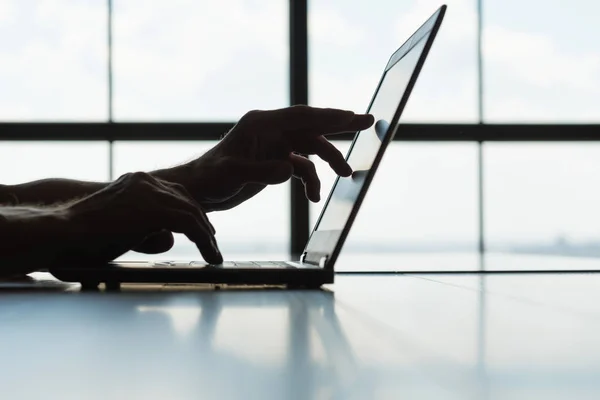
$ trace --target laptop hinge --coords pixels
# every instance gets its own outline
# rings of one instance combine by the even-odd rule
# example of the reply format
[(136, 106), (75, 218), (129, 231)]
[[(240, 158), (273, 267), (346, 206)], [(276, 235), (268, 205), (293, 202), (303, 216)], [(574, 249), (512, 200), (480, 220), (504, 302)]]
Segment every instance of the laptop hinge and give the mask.
[(324, 268), (328, 260), (329, 256), (329, 255), (325, 253), (321, 253), (311, 252), (312, 253), (305, 252), (303, 255), (302, 262), (310, 264), (320, 266), (318, 267)]
[(305, 253), (304, 251), (300, 257), (300, 263), (304, 263), (306, 258), (307, 253), (305, 250)]

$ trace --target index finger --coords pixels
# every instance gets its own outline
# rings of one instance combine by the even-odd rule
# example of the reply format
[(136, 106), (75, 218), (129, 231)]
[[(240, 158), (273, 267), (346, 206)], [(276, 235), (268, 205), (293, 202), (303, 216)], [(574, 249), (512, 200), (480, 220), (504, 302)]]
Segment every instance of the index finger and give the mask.
[(251, 113), (250, 120), (266, 127), (287, 130), (291, 129), (295, 130), (300, 129), (321, 129), (347, 125), (353, 121), (357, 115), (352, 111), (330, 108), (320, 108), (303, 105), (289, 107), (280, 109), (265, 111), (258, 111)]
[(170, 224), (175, 232), (182, 233), (194, 242), (205, 260), (212, 264), (222, 264), (223, 258), (219, 250), (214, 236), (204, 221), (198, 219), (192, 214), (184, 211), (176, 210), (167, 210), (167, 214), (163, 216), (169, 219), (165, 222)]
[(374, 121), (373, 115), (367, 114), (355, 114), (353, 118), (341, 125), (331, 126), (327, 127), (323, 127), (319, 130), (318, 128), (314, 129), (314, 133), (318, 135), (327, 135), (345, 133), (353, 133), (367, 129), (373, 125)]

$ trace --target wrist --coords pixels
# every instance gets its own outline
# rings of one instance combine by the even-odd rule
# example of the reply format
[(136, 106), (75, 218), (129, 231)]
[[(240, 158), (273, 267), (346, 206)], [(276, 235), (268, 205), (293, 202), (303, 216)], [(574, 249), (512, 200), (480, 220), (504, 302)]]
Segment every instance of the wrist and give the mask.
[[(211, 172), (215, 170), (214, 166), (207, 165), (202, 157), (183, 165), (167, 169), (159, 170), (151, 172), (152, 176), (161, 180), (182, 185), (187, 191), (192, 198), (202, 206), (204, 211), (208, 212), (212, 211), (210, 207), (211, 200), (206, 196), (207, 190), (210, 191), (211, 179)], [(215, 184), (213, 180), (213, 185)]]
[(53, 248), (58, 250), (50, 251), (53, 256), (52, 265), (76, 265), (80, 263), (88, 263), (98, 260), (105, 235), (111, 233), (110, 222), (106, 218), (106, 212), (94, 204), (90, 204), (83, 199), (56, 210), (54, 214), (50, 217), (58, 235), (58, 239), (54, 241)]
[(50, 210), (46, 213), (39, 216), (38, 226), (40, 227), (37, 232), (38, 236), (35, 241), (41, 243), (42, 252), (36, 252), (44, 258), (40, 261), (40, 265), (45, 265), (48, 269), (68, 263), (80, 251), (81, 245), (81, 239), (83, 236), (83, 231), (79, 228), (73, 215), (68, 207), (62, 207)]
[(158, 179), (173, 183), (177, 183), (187, 187), (192, 183), (194, 174), (192, 173), (195, 169), (195, 161), (194, 161), (175, 167), (153, 171), (149, 174)]
[(7, 233), (6, 238), (0, 241), (0, 276), (16, 274), (25, 274), (52, 266), (61, 255), (73, 237), (69, 232), (69, 218), (63, 209), (42, 209), (26, 207), (8, 207), (1, 210), (0, 221), (0, 231)]
[(17, 235), (21, 243), (35, 243), (46, 246), (50, 249), (55, 248), (61, 244), (68, 243), (75, 236), (71, 234), (71, 219), (66, 209), (60, 208), (54, 209), (31, 209), (28, 215), (23, 215), (23, 217), (15, 219), (15, 224)]

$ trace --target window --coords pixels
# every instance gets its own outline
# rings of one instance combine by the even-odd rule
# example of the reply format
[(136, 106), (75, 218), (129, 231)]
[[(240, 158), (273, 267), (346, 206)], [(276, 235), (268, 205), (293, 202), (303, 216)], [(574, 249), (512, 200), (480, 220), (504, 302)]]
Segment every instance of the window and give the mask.
[(571, 123), (600, 121), (600, 48), (597, 42), (600, 31), (596, 16), (600, 14), (600, 3), (593, 0), (581, 0), (569, 3), (558, 1), (531, 0), (524, 2), (516, 0), (486, 0), (484, 8), (483, 55), (484, 67), (484, 101), (485, 119), (489, 122), (552, 122)]
[[(216, 237), (224, 257), (229, 260), (244, 259), (289, 259), (289, 221), (290, 193), (289, 183), (269, 187), (250, 200), (233, 209), (222, 212), (209, 213), (209, 218), (217, 232)], [(128, 172), (139, 171), (146, 171), (173, 166), (192, 160), (216, 144), (210, 141), (182, 142), (172, 143), (150, 142), (116, 142), (114, 150), (115, 170), (116, 177)], [(198, 249), (183, 235), (177, 235), (176, 244), (169, 254), (158, 257), (163, 259), (199, 259)], [(126, 258), (149, 258), (156, 259), (157, 256), (145, 256), (137, 254), (127, 254)]]
[(107, 119), (107, 24), (106, 1), (48, 0), (3, 0), (0, 4), (0, 96), (0, 120), (9, 121), (102, 121)]
[(600, 232), (597, 221), (600, 187), (597, 183), (600, 172), (600, 144), (541, 144), (537, 143), (521, 144), (485, 144), (485, 218), (487, 247), (491, 250), (545, 254), (600, 256)]
[[(409, 143), (393, 142), (386, 152), (380, 167), (350, 233), (341, 258), (345, 261), (340, 263), (340, 268), (353, 267), (358, 255), (372, 258), (375, 254), (387, 259), (390, 255), (408, 254), (426, 269), (439, 268), (440, 264), (430, 263), (421, 264), (421, 259), (426, 256), (432, 259), (441, 253), (452, 253), (467, 254), (469, 265), (475, 261), (470, 259), (477, 248), (478, 233), (477, 176), (477, 153), (475, 144)], [(322, 202), (311, 206), (311, 223), (316, 222), (335, 177), (327, 164), (320, 160), (314, 160), (322, 180)], [(346, 153), (350, 143), (335, 142), (341, 152)], [(385, 266), (371, 265), (378, 268)]]
[[(114, 122), (182, 122), (199, 139), (188, 142), (119, 141), (134, 128), (126, 124), (105, 124), (95, 132), (105, 132), (104, 140), (115, 140), (112, 156), (107, 142), (63, 142), (47, 133), (48, 124), (28, 124), (17, 127), (27, 139), (43, 138), (37, 142), (0, 142), (0, 183), (18, 183), (52, 176), (88, 180), (107, 180), (111, 170), (116, 178), (125, 172), (170, 166), (195, 158), (215, 143), (202, 136), (205, 122), (235, 122), (249, 110), (285, 107), (289, 100), (290, 1), (226, 0), (170, 0), (5, 0), (0, 2), (0, 140), (14, 137), (15, 127), (4, 122), (107, 122), (110, 111)], [(464, 139), (449, 123), (481, 123), (482, 133), (493, 131), (486, 123), (544, 123), (595, 124), (600, 120), (600, 50), (596, 43), (600, 5), (591, 0), (581, 0), (567, 7), (559, 0), (519, 2), (515, 0), (449, 0), (445, 20), (402, 117), (402, 122), (434, 124), (436, 132), (447, 131), (449, 139)], [(393, 142), (347, 241), (340, 266), (350, 269), (357, 258), (403, 252), (411, 259), (406, 269), (478, 269), (477, 259), (466, 261), (448, 257), (449, 251), (458, 255), (473, 254), (479, 238), (478, 143)], [(488, 250), (600, 256), (600, 242), (590, 217), (600, 197), (591, 183), (597, 174), (598, 144), (484, 143), (483, 234)], [(310, 106), (346, 108), (362, 113), (367, 107), (389, 56), (442, 4), (434, 0), (380, 1), (375, 5), (359, 0), (308, 1), (308, 83)], [(268, 188), (238, 208), (209, 215), (226, 259), (288, 258), (291, 227), (290, 187), (288, 183)], [(327, 165), (315, 158), (322, 182), (322, 203), (310, 205), (310, 222), (314, 224), (335, 178)], [(178, 235), (176, 247), (164, 258), (185, 259), (200, 257), (192, 244)], [(482, 71), (478, 70), (478, 3), (482, 3)], [(345, 153), (350, 141), (333, 142)], [(565, 141), (572, 130), (582, 129), (574, 125), (565, 130)], [(398, 268), (378, 262), (379, 268)]]
[(227, 121), (236, 120), (251, 109), (279, 108), (288, 105), (288, 6), (286, 1), (227, 0), (223, 1), (201, 0), (154, 1), (140, 0), (114, 0), (114, 69), (115, 87), (114, 114), (116, 120), (185, 121)]
[[(440, 6), (440, 2), (432, 0), (421, 1), (413, 0), (401, 2), (388, 0), (378, 2), (377, 6), (365, 1), (351, 0), (337, 0), (326, 2), (309, 1), (309, 86), (310, 104), (316, 106), (345, 108), (357, 112), (366, 110), (384, 68), (391, 54)], [(402, 120), (416, 122), (473, 122), (477, 120), (476, 24), (477, 18), (474, 0), (449, 0), (447, 13), (444, 22), (406, 109)]]
[(108, 144), (104, 142), (12, 142), (2, 141), (0, 145), (0, 184), (16, 184), (46, 178), (65, 178), (96, 181), (107, 181), (109, 172), (108, 157)]

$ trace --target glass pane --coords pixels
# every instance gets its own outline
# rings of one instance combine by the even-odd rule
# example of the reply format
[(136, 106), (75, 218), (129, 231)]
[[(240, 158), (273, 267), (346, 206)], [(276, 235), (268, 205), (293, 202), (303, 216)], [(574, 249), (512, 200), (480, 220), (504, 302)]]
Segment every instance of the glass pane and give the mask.
[[(217, 232), (216, 236), (221, 250), (227, 260), (244, 259), (289, 259), (289, 234), (290, 230), (289, 217), (290, 192), (289, 183), (280, 185), (270, 186), (253, 198), (239, 206), (227, 211), (210, 213), (209, 218)], [(176, 165), (192, 160), (210, 149), (216, 143), (209, 141), (199, 142), (179, 142), (175, 143), (153, 142), (115, 142), (114, 148), (115, 172), (116, 177), (128, 172), (139, 171), (148, 171)], [(137, 254), (128, 254), (124, 258), (135, 259), (179, 259), (198, 260), (200, 256), (195, 246), (186, 238), (181, 235), (177, 235), (175, 247), (166, 255), (156, 256), (148, 256)]]
[(0, 96), (0, 120), (16, 121), (31, 120), (41, 121), (64, 120), (106, 120), (108, 113), (107, 88), (107, 18), (106, 1), (76, 0), (47, 1), (29, 0), (3, 0), (0, 4)]
[[(357, 0), (335, 0), (327, 2), (309, 1), (309, 90), (311, 106), (336, 107), (363, 112), (367, 107), (390, 55), (440, 6), (440, 2), (433, 0), (379, 1), (376, 6), (369, 2)], [(476, 51), (476, 19), (475, 1), (449, 0), (447, 13), (441, 29), (405, 111), (404, 121), (447, 122), (452, 121), (471, 122), (477, 120)]]
[[(478, 237), (477, 172), (477, 144), (405, 143), (393, 142), (387, 151), (350, 233), (336, 269), (361, 269), (398, 268), (397, 260), (401, 260), (407, 269), (476, 269), (477, 263), (472, 253), (476, 250)], [(311, 204), (311, 223), (315, 223), (335, 178), (334, 174), (323, 161), (313, 158), (322, 181), (322, 201), (318, 204)], [(452, 259), (450, 265), (440, 260), (439, 254), (455, 253), (461, 257)], [(333, 142), (345, 154), (350, 142)], [(385, 263), (395, 257), (395, 263)]]
[(600, 172), (600, 144), (593, 143), (555, 144), (504, 144), (485, 144), (485, 207), (486, 241), (489, 249), (510, 252), (591, 256), (600, 256), (600, 231), (596, 216), (600, 199), (600, 187), (597, 183)]
[(46, 178), (65, 178), (95, 181), (107, 181), (109, 172), (108, 147), (107, 142), (13, 142), (1, 141), (0, 146), (0, 184), (16, 184)]
[(486, 0), (484, 8), (483, 56), (484, 66), (484, 93), (485, 119), (489, 121), (508, 122), (596, 122), (600, 120), (600, 48), (597, 43), (600, 32), (597, 17), (600, 13), (600, 3), (593, 0), (582, 0), (568, 3), (558, 0), (530, 0), (525, 2), (516, 0)]
[(288, 105), (288, 1), (227, 0), (223, 1), (200, 0), (155, 1), (141, 0), (114, 0), (114, 38), (115, 118), (121, 120), (206, 120), (217, 121), (236, 120), (250, 109), (265, 109), (282, 107)]

